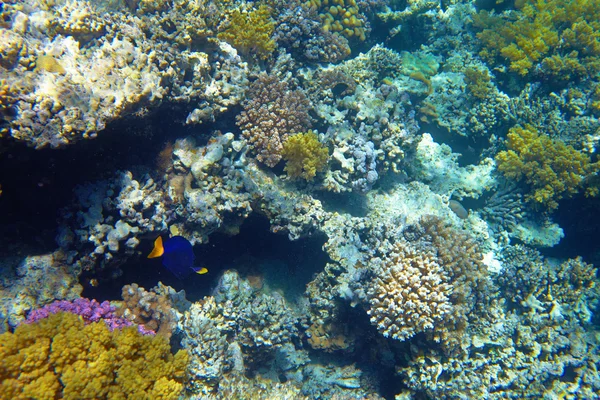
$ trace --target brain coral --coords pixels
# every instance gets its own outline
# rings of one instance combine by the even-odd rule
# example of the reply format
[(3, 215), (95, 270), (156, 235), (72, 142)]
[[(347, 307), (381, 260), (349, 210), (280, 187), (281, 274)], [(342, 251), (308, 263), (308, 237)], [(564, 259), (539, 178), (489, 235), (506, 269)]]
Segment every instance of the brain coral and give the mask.
[(79, 316), (68, 313), (57, 313), (35, 323), (19, 325), (14, 332), (0, 335), (0, 393), (2, 398), (15, 399), (176, 399), (182, 390), (186, 377), (188, 354), (182, 350), (173, 356), (167, 339), (161, 336), (143, 336), (133, 327), (111, 332), (103, 322), (85, 324)]
[(368, 312), (371, 317), (371, 322), (386, 336), (401, 340), (409, 338), (417, 333), (434, 328), (434, 323), (439, 320), (450, 311), (452, 306), (448, 297), (451, 287), (448, 282), (448, 277), (434, 258), (427, 255), (418, 253), (413, 249), (401, 243), (386, 259), (379, 269), (377, 276), (367, 291), (371, 308)]

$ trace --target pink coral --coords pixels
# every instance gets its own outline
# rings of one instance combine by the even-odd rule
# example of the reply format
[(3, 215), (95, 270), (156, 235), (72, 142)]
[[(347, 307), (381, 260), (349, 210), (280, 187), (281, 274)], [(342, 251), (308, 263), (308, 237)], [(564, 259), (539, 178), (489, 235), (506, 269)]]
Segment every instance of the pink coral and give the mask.
[[(52, 315), (61, 312), (67, 312), (81, 316), (85, 323), (91, 323), (103, 320), (111, 331), (135, 325), (127, 319), (115, 315), (115, 308), (107, 301), (100, 303), (95, 300), (91, 300), (84, 298), (79, 298), (72, 301), (65, 301), (67, 300), (56, 301), (39, 309), (33, 310), (30, 312), (25, 322), (28, 323), (35, 323)], [(148, 330), (142, 325), (138, 325), (138, 331), (143, 334), (149, 334), (153, 335), (154, 331)]]

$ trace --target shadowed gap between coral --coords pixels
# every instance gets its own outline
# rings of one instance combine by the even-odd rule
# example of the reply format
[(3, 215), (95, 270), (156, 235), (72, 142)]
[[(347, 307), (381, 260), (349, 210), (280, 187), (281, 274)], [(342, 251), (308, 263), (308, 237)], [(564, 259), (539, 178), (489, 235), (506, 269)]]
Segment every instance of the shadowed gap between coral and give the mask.
[(159, 281), (178, 290), (185, 289), (188, 300), (196, 301), (209, 294), (223, 271), (229, 269), (237, 269), (243, 277), (248, 277), (255, 286), (267, 286), (271, 289), (280, 290), (289, 301), (293, 301), (304, 292), (306, 284), (313, 279), (313, 275), (323, 269), (329, 258), (321, 248), (327, 239), (322, 235), (291, 241), (286, 235), (270, 233), (269, 222), (267, 218), (254, 213), (244, 221), (238, 235), (233, 236), (217, 233), (211, 235), (209, 243), (195, 246), (196, 265), (208, 268), (209, 273), (204, 275), (192, 275), (182, 282), (163, 266), (160, 259), (147, 259), (146, 255), (150, 253), (152, 246), (151, 239), (140, 243), (138, 256), (121, 267), (123, 275), (116, 280), (94, 287), (86, 286), (82, 295), (99, 301), (120, 299), (122, 286), (136, 282), (139, 286), (149, 289), (157, 285)]
[(563, 228), (565, 236), (554, 248), (540, 249), (541, 253), (546, 257), (572, 258), (580, 256), (587, 262), (592, 263), (598, 267), (600, 264), (600, 243), (598, 239), (600, 236), (600, 215), (598, 211), (600, 208), (600, 198), (587, 197), (581, 193), (572, 198), (560, 201), (558, 209), (552, 214), (552, 220), (558, 224)]
[(34, 150), (19, 144), (13, 144), (8, 147), (3, 143), (3, 153), (0, 159), (0, 183), (2, 187), (2, 194), (0, 198), (0, 209), (2, 213), (0, 224), (0, 235), (5, 243), (33, 243), (42, 247), (41, 251), (52, 251), (56, 247), (54, 241), (57, 217), (60, 209), (68, 205), (73, 197), (73, 189), (77, 185), (111, 176), (119, 169), (131, 169), (135, 166), (145, 164), (152, 168), (156, 168), (155, 161), (165, 142), (172, 142), (177, 138), (191, 134), (193, 130), (182, 125), (181, 119), (185, 120), (185, 115), (180, 115), (174, 110), (160, 110), (143, 118), (131, 118), (111, 124), (94, 139), (82, 141), (59, 150), (51, 149)]

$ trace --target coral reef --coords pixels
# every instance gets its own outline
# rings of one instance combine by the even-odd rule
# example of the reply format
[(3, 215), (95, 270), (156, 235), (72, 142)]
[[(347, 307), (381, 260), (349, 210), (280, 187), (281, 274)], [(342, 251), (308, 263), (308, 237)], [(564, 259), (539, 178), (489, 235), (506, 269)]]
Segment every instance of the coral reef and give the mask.
[(116, 314), (127, 320), (139, 325), (157, 334), (170, 338), (173, 330), (177, 323), (178, 316), (169, 298), (166, 293), (160, 293), (164, 286), (159, 283), (159, 286), (148, 291), (134, 283), (133, 284), (124, 286), (122, 292), (123, 304), (116, 310)]
[(510, 19), (503, 15), (495, 16), (486, 11), (477, 14), (474, 19), (475, 25), (483, 30), (477, 35), (484, 45), (480, 55), (494, 63), (499, 57), (508, 64), (510, 70), (522, 76), (532, 73), (539, 67), (540, 73), (557, 80), (568, 80), (586, 77), (593, 77), (598, 71), (598, 58), (600, 54), (600, 27), (597, 22), (600, 15), (600, 7), (593, 2), (583, 1), (566, 2), (561, 0), (525, 1), (515, 3), (516, 10), (510, 14)]
[(317, 135), (311, 131), (307, 133), (301, 133), (294, 135), (288, 137), (283, 144), (282, 156), (286, 163), (285, 170), (290, 178), (302, 178), (306, 180), (313, 180), (317, 172), (322, 171), (326, 166), (329, 155), (328, 149), (319, 142)]
[(433, 257), (419, 254), (414, 250), (405, 245), (398, 245), (396, 249), (385, 258), (375, 269), (376, 278), (372, 282), (367, 292), (369, 299), (371, 321), (384, 336), (400, 340), (404, 340), (411, 337), (417, 333), (433, 329), (435, 324), (441, 320), (443, 316), (451, 311), (452, 306), (447, 296), (453, 291), (452, 285), (448, 283), (448, 277)]
[(248, 10), (234, 9), (229, 12), (225, 20), (226, 26), (217, 36), (221, 39), (230, 43), (237, 49), (244, 54), (255, 54), (260, 58), (266, 58), (272, 53), (275, 48), (275, 43), (272, 37), (274, 29), (274, 24), (270, 16), (270, 11), (267, 6), (262, 5), (255, 9)]
[[(9, 0), (0, 5), (0, 207), (8, 217), (0, 225), (0, 332), (0, 398), (380, 399), (384, 397), (457, 399), (598, 398), (600, 358), (598, 269), (589, 263), (600, 256), (595, 244), (600, 140), (600, 31), (598, 2), (583, 0), (451, 1), (409, 0), (269, 0), (265, 2), (182, 0)], [(182, 279), (144, 257), (155, 238), (170, 235), (180, 239), (210, 273)], [(544, 258), (536, 249), (557, 246), (551, 253), (571, 258)], [(571, 197), (577, 214), (557, 206)], [(99, 136), (101, 140), (75, 144)]]
[[(496, 157), (498, 164), (498, 170), (507, 177), (519, 181), (525, 181), (530, 188), (530, 192), (525, 195), (525, 200), (539, 208), (551, 211), (558, 207), (558, 201), (576, 194), (585, 183), (586, 179), (600, 170), (600, 164), (591, 162), (588, 156), (559, 140), (554, 140), (541, 133), (531, 126), (522, 127), (518, 126), (511, 129), (508, 134), (507, 145), (508, 150), (500, 152)], [(595, 195), (599, 190), (595, 187), (588, 187), (585, 195)]]
[(270, 167), (274, 167), (282, 159), (283, 143), (288, 136), (297, 133), (305, 132), (311, 126), (311, 120), (309, 114), (310, 103), (302, 91), (298, 89), (292, 90), (289, 83), (276, 76), (262, 73), (250, 86), (247, 93), (248, 99), (242, 103), (244, 110), (237, 118), (237, 123), (253, 152), (257, 153), (257, 159)]
[[(28, 315), (24, 322), (29, 324), (37, 322), (42, 319), (47, 318), (52, 314), (62, 313), (60, 312), (71, 313), (80, 316), (86, 324), (102, 321), (106, 324), (110, 331), (134, 325), (129, 320), (122, 318), (115, 314), (116, 308), (107, 301), (99, 303), (95, 300), (91, 300), (83, 298), (79, 298), (72, 301), (58, 300), (39, 309), (32, 310)], [(152, 335), (156, 332), (141, 325), (138, 325), (138, 331), (142, 334)]]
[(31, 324), (22, 324), (12, 333), (4, 333), (0, 339), (1, 369), (2, 381), (0, 385), (0, 392), (11, 398), (52, 398), (61, 397), (66, 399), (93, 398), (149, 397), (159, 399), (177, 399), (185, 385), (188, 357), (186, 352), (180, 350), (174, 357), (170, 351), (168, 341), (160, 336), (143, 336), (133, 328), (110, 331), (104, 322), (85, 324), (77, 315), (69, 313), (58, 313)]

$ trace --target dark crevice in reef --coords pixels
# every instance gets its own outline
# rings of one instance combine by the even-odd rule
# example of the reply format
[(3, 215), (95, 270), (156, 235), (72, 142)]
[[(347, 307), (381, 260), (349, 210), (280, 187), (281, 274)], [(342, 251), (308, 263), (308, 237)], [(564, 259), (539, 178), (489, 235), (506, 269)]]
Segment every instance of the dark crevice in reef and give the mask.
[(84, 289), (83, 297), (94, 298), (100, 301), (121, 299), (121, 287), (134, 282), (148, 290), (157, 285), (159, 281), (178, 290), (185, 289), (188, 301), (197, 301), (209, 294), (216, 284), (223, 271), (227, 269), (236, 269), (241, 275), (272, 289), (279, 289), (289, 301), (294, 301), (296, 297), (304, 292), (306, 284), (312, 280), (314, 274), (322, 270), (329, 259), (322, 247), (326, 240), (323, 234), (290, 242), (287, 235), (270, 233), (268, 219), (261, 215), (253, 214), (242, 223), (239, 234), (233, 236), (217, 233), (211, 234), (209, 243), (195, 246), (196, 265), (206, 267), (210, 272), (205, 275), (191, 274), (186, 280), (180, 281), (163, 266), (160, 259), (147, 259), (146, 255), (150, 253), (152, 246), (152, 240), (143, 241), (138, 248), (139, 256), (131, 259), (121, 267), (123, 274), (120, 278), (96, 287), (88, 287)]
[(0, 198), (0, 237), (5, 243), (10, 242), (35, 245), (51, 251), (55, 248), (54, 240), (57, 218), (60, 209), (69, 205), (73, 198), (73, 190), (76, 185), (113, 176), (115, 171), (121, 169), (133, 169), (137, 166), (144, 165), (151, 171), (156, 169), (155, 161), (159, 152), (169, 143), (193, 133), (204, 132), (205, 128), (190, 128), (180, 125), (181, 114), (158, 111), (143, 118), (131, 118), (111, 124), (94, 139), (84, 140), (61, 149), (46, 149), (36, 150), (20, 144), (2, 143), (3, 151), (0, 157), (0, 183), (2, 191)]
[(565, 235), (559, 244), (549, 249), (543, 249), (542, 253), (547, 256), (563, 258), (572, 258), (580, 255), (586, 262), (593, 263), (597, 266), (600, 265), (600, 241), (597, 240), (600, 235), (600, 213), (597, 212), (600, 208), (600, 197), (591, 198), (581, 194), (575, 197), (561, 201), (558, 209), (552, 214), (552, 220), (558, 224), (563, 230)]
[(326, 211), (331, 212), (347, 213), (354, 217), (365, 217), (368, 213), (366, 194), (356, 193), (352, 192), (348, 193), (319, 192), (314, 194), (314, 197), (322, 202), (323, 207)]

